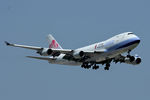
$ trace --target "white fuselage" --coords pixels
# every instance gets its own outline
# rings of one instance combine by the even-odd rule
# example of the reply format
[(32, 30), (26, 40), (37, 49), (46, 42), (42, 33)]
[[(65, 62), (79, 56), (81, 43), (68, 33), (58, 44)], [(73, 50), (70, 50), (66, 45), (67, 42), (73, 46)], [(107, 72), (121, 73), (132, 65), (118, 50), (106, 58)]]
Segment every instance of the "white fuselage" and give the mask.
[[(128, 52), (128, 51), (133, 49), (138, 45), (140, 41), (139, 37), (138, 37), (132, 33), (130, 32), (127, 32), (120, 34), (108, 39), (109, 40), (107, 40), (97, 43), (91, 45), (76, 49), (75, 51), (77, 52), (80, 51), (95, 51), (99, 50), (98, 51), (102, 50), (106, 52), (105, 53), (99, 54), (95, 53), (91, 58), (87, 59), (87, 61), (93, 61), (100, 62), (105, 60), (109, 58), (113, 58), (118, 55), (122, 53)], [(64, 54), (60, 54), (55, 60), (51, 61), (48, 62), (55, 64), (73, 65), (79, 65), (83, 64), (81, 62), (71, 61), (64, 59), (62, 58), (66, 55)]]

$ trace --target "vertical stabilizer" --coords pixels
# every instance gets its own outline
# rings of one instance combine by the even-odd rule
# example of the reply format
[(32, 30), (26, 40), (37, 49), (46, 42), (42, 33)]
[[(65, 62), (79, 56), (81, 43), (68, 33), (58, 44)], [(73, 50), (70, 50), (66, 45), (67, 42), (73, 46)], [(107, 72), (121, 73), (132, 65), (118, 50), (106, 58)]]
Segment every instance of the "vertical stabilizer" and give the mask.
[(51, 34), (48, 35), (49, 48), (59, 49), (63, 49), (62, 48), (59, 44)]

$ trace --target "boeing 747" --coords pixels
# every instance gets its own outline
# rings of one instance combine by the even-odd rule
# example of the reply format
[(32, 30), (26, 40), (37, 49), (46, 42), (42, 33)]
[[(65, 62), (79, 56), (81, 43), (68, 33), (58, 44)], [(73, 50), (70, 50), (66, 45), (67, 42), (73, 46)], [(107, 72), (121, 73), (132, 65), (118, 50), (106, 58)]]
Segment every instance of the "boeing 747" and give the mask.
[[(49, 56), (47, 57), (43, 57), (27, 56), (27, 57), (36, 59), (45, 60), (52, 64), (73, 65), (71, 66), (80, 66), (83, 68), (87, 69), (91, 68), (96, 70), (97, 69), (99, 68), (98, 64), (100, 64), (105, 65), (104, 70), (109, 70), (110, 66), (111, 61), (112, 62), (119, 63), (117, 62), (130, 64), (135, 65), (142, 63), (141, 62), (141, 57), (140, 57), (137, 55), (134, 56), (130, 55), (130, 53), (133, 49), (137, 47), (140, 42), (140, 38), (137, 36), (132, 32), (126, 32), (112, 37), (107, 40), (101, 42), (95, 43), (91, 45), (80, 48), (74, 50), (70, 49), (63, 49), (60, 45), (54, 38), (53, 36), (49, 34), (48, 37), (49, 47), (47, 48), (39, 47), (35, 46), (31, 46), (15, 44), (9, 43), (5, 41), (6, 45), (16, 47), (24, 48), (34, 50), (39, 54), (42, 56)], [(127, 53), (126, 55), (122, 55), (125, 53)]]

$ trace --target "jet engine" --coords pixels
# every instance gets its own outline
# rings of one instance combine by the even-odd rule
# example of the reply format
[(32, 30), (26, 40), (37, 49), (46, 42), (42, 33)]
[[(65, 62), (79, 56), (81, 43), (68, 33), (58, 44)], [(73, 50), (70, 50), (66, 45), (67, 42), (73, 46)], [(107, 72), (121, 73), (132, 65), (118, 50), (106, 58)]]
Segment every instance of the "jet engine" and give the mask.
[(74, 51), (73, 56), (76, 58), (80, 58), (84, 56), (84, 52), (82, 51)]
[(131, 58), (126, 57), (124, 61), (125, 63), (135, 65), (140, 64), (142, 60), (140, 59), (142, 58), (137, 55), (135, 55), (134, 58), (135, 58), (133, 62), (131, 59)]
[(53, 52), (52, 49), (47, 48), (43, 48), (39, 51), (36, 52), (42, 56), (47, 56), (52, 55)]

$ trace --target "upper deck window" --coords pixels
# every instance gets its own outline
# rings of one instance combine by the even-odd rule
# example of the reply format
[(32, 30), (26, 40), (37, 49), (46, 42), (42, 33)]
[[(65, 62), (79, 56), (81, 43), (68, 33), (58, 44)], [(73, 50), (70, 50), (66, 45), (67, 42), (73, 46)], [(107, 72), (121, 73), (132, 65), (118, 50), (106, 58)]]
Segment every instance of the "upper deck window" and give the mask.
[(134, 33), (128, 33), (128, 35), (132, 34)]

